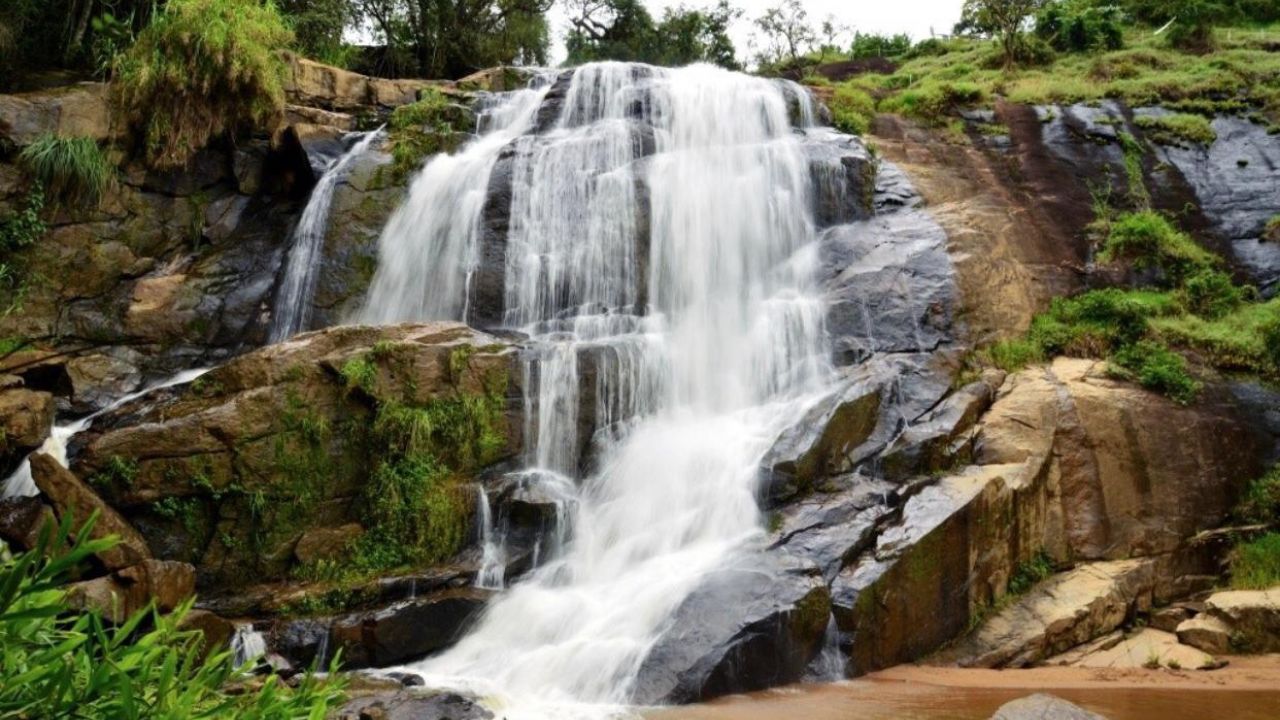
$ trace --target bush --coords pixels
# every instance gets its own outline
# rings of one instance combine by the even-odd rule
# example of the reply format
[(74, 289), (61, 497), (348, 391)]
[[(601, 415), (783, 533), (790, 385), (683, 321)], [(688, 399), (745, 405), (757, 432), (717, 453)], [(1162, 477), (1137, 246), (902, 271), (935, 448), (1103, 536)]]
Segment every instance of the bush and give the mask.
[(274, 4), (249, 0), (170, 0), (128, 51), (117, 58), (113, 87), (117, 104), (131, 124), (141, 130), (146, 161), (158, 168), (182, 168), (196, 152), (221, 134), (246, 126), (263, 126), (283, 111), (285, 64), (276, 51), (290, 44), (292, 35)]
[(1240, 523), (1263, 525), (1280, 525), (1280, 464), (1262, 477), (1255, 480), (1248, 487), (1233, 513), (1235, 519)]
[(322, 681), (309, 673), (295, 689), (284, 687), (278, 675), (268, 675), (260, 686), (229, 693), (227, 685), (244, 677), (244, 669), (234, 667), (230, 651), (206, 652), (200, 631), (180, 629), (191, 601), (166, 616), (147, 608), (113, 628), (95, 611), (77, 612), (68, 607), (63, 582), (87, 564), (91, 555), (111, 547), (115, 540), (89, 540), (95, 516), (72, 538), (68, 521), (56, 529), (46, 524), (35, 549), (0, 563), (0, 667), (5, 679), (0, 684), (0, 716), (23, 718), (108, 718), (123, 720), (191, 718), (237, 718), (255, 720), (299, 720), (322, 717), (341, 700), (342, 683)]
[(984, 102), (987, 92), (980, 86), (971, 82), (954, 82), (944, 81), (926, 83), (906, 89), (886, 102), (883, 109), (892, 112), (899, 112), (923, 120), (932, 124), (941, 124), (952, 111)]
[(1211, 320), (1216, 320), (1234, 311), (1254, 295), (1253, 288), (1236, 286), (1227, 274), (1218, 270), (1202, 269), (1187, 279), (1179, 292), (1187, 309), (1195, 314)]
[(1216, 267), (1220, 263), (1215, 255), (1201, 247), (1187, 235), (1176, 228), (1165, 217), (1154, 211), (1148, 210), (1121, 215), (1111, 222), (1106, 240), (1099, 256), (1099, 261), (1106, 262), (1122, 259), (1132, 261), (1138, 267), (1159, 267), (1171, 282), (1178, 283), (1193, 273)]
[(1261, 237), (1263, 241), (1274, 242), (1280, 242), (1280, 213), (1269, 219), (1265, 226)]
[(1047, 43), (1056, 50), (1064, 52), (1080, 52), (1117, 50), (1123, 47), (1122, 17), (1120, 9), (1113, 5), (1096, 6), (1086, 2), (1056, 2), (1049, 5), (1035, 17), (1035, 35)]
[(1231, 586), (1237, 589), (1266, 589), (1280, 585), (1280, 533), (1269, 533), (1251, 542), (1239, 545), (1233, 551), (1230, 558)]
[(835, 127), (843, 132), (856, 135), (866, 134), (875, 115), (875, 101), (866, 91), (849, 84), (844, 84), (837, 88), (830, 103), (830, 107)]
[(1221, 368), (1246, 370), (1273, 376), (1280, 373), (1280, 298), (1264, 303), (1245, 303), (1233, 311), (1215, 320), (1209, 320), (1193, 315), (1163, 317), (1153, 320), (1153, 327), (1161, 338), (1167, 342), (1191, 348), (1203, 354), (1208, 361)]
[(1189, 373), (1185, 359), (1180, 355), (1155, 342), (1144, 340), (1122, 348), (1111, 356), (1111, 363), (1120, 370), (1118, 376), (1135, 379), (1144, 387), (1163, 394), (1181, 404), (1186, 404), (1194, 400), (1201, 386)]
[(393, 170), (398, 177), (403, 177), (418, 169), (425, 158), (436, 153), (452, 151), (460, 141), (459, 131), (465, 126), (464, 114), (441, 93), (433, 88), (426, 88), (418, 102), (396, 108), (391, 115), (388, 125), (394, 163)]
[(90, 137), (60, 137), (46, 133), (38, 138), (21, 152), (19, 159), (25, 170), (52, 196), (70, 203), (96, 205), (109, 185), (113, 175), (113, 166), (96, 142)]

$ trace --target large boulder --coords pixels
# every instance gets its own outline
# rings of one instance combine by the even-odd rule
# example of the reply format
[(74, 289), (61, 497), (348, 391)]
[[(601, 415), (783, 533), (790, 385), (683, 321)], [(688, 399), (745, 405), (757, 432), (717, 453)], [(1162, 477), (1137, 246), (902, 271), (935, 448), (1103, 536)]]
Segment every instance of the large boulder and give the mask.
[(1102, 716), (1084, 709), (1066, 700), (1042, 693), (1032, 695), (1005, 703), (991, 716), (990, 720), (1107, 720)]
[(114, 508), (109, 505), (92, 489), (47, 453), (36, 453), (30, 457), (31, 473), (36, 486), (49, 499), (58, 515), (63, 518), (70, 517), (73, 527), (79, 528), (96, 512), (97, 518), (90, 537), (97, 539), (113, 536), (118, 537), (118, 544), (96, 554), (99, 559), (108, 569), (123, 569), (149, 559), (151, 554), (146, 541)]
[(222, 589), (286, 578), (305, 555), (316, 564), (324, 553), (315, 531), (359, 525), (371, 530), (380, 528), (374, 481), (394, 482), (426, 457), (451, 472), (435, 506), (442, 514), (422, 517), (441, 533), (419, 541), (440, 540), (432, 554), (450, 553), (470, 538), (475, 499), (465, 481), (484, 466), (515, 455), (520, 448), (519, 391), (514, 349), (496, 339), (451, 322), (378, 328), (346, 327), (304, 335), (242, 356), (187, 385), (156, 393), (102, 416), (72, 445), (73, 465), (141, 533), (158, 557), (193, 562), (204, 586)]
[(0, 389), (0, 473), (7, 475), (22, 457), (40, 446), (48, 436), (54, 420), (55, 406), (53, 397), (50, 393), (34, 391), (19, 387), (12, 387), (7, 389)]
[(1109, 633), (1152, 605), (1155, 562), (1146, 558), (1087, 564), (1049, 579), (986, 620), (976, 631), (942, 654), (941, 659), (972, 667), (1025, 667)]
[(112, 125), (107, 86), (101, 83), (80, 83), (69, 86), (14, 95), (0, 95), (0, 142), (6, 141), (20, 147), (30, 144), (41, 135), (49, 133), (64, 137), (85, 136), (101, 141), (117, 137), (124, 127)]
[(669, 626), (642, 662), (630, 699), (637, 704), (686, 703), (729, 693), (761, 689), (799, 680), (820, 647), (829, 618), (830, 596), (817, 567), (779, 553), (747, 556), (708, 575), (697, 589), (677, 608)]
[(395, 603), (375, 610), (348, 615), (335, 620), (331, 628), (332, 649), (341, 650), (344, 668), (384, 667), (419, 659), (452, 645), (470, 623), (485, 606), (493, 592), (474, 588), (459, 588)]
[(1205, 601), (1205, 608), (1208, 615), (1221, 621), (1231, 628), (1230, 639), (1233, 649), (1253, 653), (1280, 652), (1280, 585), (1267, 590), (1240, 590), (1215, 593)]
[(95, 579), (71, 583), (67, 588), (67, 602), (70, 608), (96, 611), (111, 622), (120, 623), (153, 603), (156, 609), (162, 612), (172, 611), (193, 594), (195, 587), (195, 572), (189, 564), (178, 562), (154, 560), (147, 560), (138, 564)]

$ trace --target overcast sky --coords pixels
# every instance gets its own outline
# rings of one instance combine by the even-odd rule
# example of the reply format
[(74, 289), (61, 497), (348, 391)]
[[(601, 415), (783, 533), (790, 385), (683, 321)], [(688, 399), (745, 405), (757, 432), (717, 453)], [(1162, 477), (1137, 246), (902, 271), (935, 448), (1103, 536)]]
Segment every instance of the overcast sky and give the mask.
[[(932, 33), (947, 34), (958, 19), (963, 0), (802, 0), (810, 19), (815, 25), (830, 14), (840, 23), (862, 32), (889, 34), (906, 33), (918, 40), (929, 37)], [(745, 12), (731, 33), (740, 61), (749, 61), (753, 54), (749, 44), (754, 33), (754, 20), (767, 9), (779, 4), (781, 0), (737, 0), (732, 4)], [(563, 37), (567, 22), (564, 0), (559, 0), (549, 14), (553, 36), (552, 63), (557, 64), (564, 58)], [(660, 17), (664, 8), (683, 4), (695, 8), (712, 6), (716, 0), (644, 0), (656, 20)]]

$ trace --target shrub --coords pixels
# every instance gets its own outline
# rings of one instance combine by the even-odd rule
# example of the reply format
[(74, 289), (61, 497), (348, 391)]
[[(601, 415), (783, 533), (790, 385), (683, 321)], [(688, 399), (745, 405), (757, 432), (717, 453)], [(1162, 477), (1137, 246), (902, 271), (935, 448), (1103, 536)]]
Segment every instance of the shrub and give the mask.
[(248, 0), (170, 0), (138, 37), (136, 43), (117, 59), (113, 87), (117, 103), (130, 123), (141, 130), (145, 157), (155, 168), (183, 167), (193, 154), (217, 136), (244, 126), (263, 126), (283, 111), (285, 64), (275, 50), (289, 45), (292, 36), (274, 4)]
[(862, 135), (868, 131), (875, 114), (875, 101), (868, 92), (849, 84), (844, 84), (837, 88), (830, 103), (834, 125), (838, 129), (849, 134)]
[(1117, 50), (1123, 47), (1122, 19), (1120, 9), (1113, 5), (1097, 6), (1082, 2), (1057, 2), (1049, 5), (1037, 14), (1035, 21), (1035, 34), (1056, 50), (1064, 52), (1083, 52), (1105, 50)]
[(1197, 395), (1201, 386), (1189, 373), (1185, 359), (1180, 355), (1155, 342), (1144, 340), (1122, 348), (1111, 356), (1111, 363), (1120, 370), (1116, 375), (1137, 380), (1143, 387), (1162, 393), (1180, 404), (1190, 403)]
[(1162, 116), (1142, 116), (1135, 119), (1135, 124), (1144, 130), (1153, 141), (1165, 145), (1180, 145), (1184, 143), (1207, 145), (1211, 144), (1216, 140), (1217, 136), (1208, 119), (1201, 115), (1189, 114), (1174, 114)]
[(1167, 314), (1175, 310), (1175, 303), (1169, 295), (1162, 293), (1113, 289), (1095, 290), (1072, 298), (1058, 298), (1053, 301), (1049, 311), (1035, 318), (1027, 336), (1046, 356), (1061, 354), (1098, 357), (1137, 341), (1147, 333), (1149, 318)]
[(454, 150), (460, 139), (459, 133), (465, 126), (464, 113), (456, 106), (450, 103), (447, 97), (434, 88), (426, 88), (418, 102), (396, 108), (391, 115), (388, 125), (394, 163), (393, 170), (398, 177), (403, 177), (417, 169), (429, 155)]
[(1251, 483), (1233, 512), (1235, 519), (1239, 522), (1250, 524), (1269, 525), (1280, 525), (1280, 464), (1266, 474)]
[(85, 136), (61, 137), (46, 133), (24, 148), (19, 157), (20, 162), (28, 173), (39, 182), (48, 194), (70, 203), (96, 205), (107, 188), (113, 176), (113, 167), (95, 140)]
[(1265, 226), (1261, 237), (1263, 241), (1276, 242), (1280, 242), (1280, 213), (1269, 219)]
[(1230, 560), (1231, 586), (1238, 589), (1266, 589), (1280, 585), (1280, 533), (1269, 533), (1253, 541), (1239, 545), (1232, 552)]
[(227, 685), (242, 678), (244, 670), (235, 666), (228, 650), (206, 653), (200, 631), (180, 629), (191, 600), (166, 616), (148, 607), (113, 628), (95, 611), (74, 611), (67, 605), (63, 582), (88, 563), (90, 556), (114, 545), (115, 539), (89, 540), (95, 516), (73, 537), (67, 521), (58, 528), (46, 524), (34, 550), (0, 562), (0, 664), (6, 682), (0, 683), (0, 716), (24, 718), (110, 718), (123, 720), (232, 717), (256, 720), (293, 720), (324, 717), (341, 699), (342, 684), (307, 675), (294, 690), (284, 686), (278, 675), (268, 675), (262, 685), (229, 693)]
[(1179, 292), (1188, 310), (1207, 319), (1216, 320), (1237, 309), (1254, 294), (1252, 288), (1236, 286), (1227, 274), (1218, 270), (1202, 269), (1187, 279)]
[(1130, 260), (1138, 267), (1159, 267), (1171, 281), (1177, 283), (1192, 273), (1216, 267), (1219, 261), (1215, 255), (1201, 247), (1187, 235), (1176, 228), (1165, 217), (1154, 211), (1147, 210), (1122, 215), (1110, 223), (1108, 235), (1098, 259), (1104, 263), (1120, 259)]
[(1242, 369), (1272, 376), (1280, 371), (1280, 299), (1274, 299), (1266, 303), (1245, 303), (1233, 311), (1215, 320), (1209, 320), (1193, 315), (1162, 317), (1154, 319), (1152, 324), (1159, 337), (1167, 342), (1191, 348), (1201, 353), (1216, 366), (1228, 369)]
[(884, 109), (891, 112), (899, 112), (935, 124), (941, 124), (950, 113), (956, 109), (981, 103), (986, 97), (986, 92), (980, 85), (971, 82), (931, 81), (907, 89), (885, 102)]

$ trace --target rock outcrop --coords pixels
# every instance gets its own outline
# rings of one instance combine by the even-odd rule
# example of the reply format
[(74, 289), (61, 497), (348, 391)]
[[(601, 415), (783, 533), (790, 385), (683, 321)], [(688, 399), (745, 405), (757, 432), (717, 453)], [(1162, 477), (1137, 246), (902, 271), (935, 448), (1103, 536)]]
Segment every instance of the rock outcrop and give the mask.
[[(99, 419), (73, 446), (73, 471), (90, 481), (141, 533), (157, 557), (194, 563), (203, 587), (223, 589), (287, 577), (293, 568), (303, 567), (297, 543), (319, 530), (376, 526), (368, 490), (372, 474), (401, 472), (395, 464), (411, 438), (416, 452), (430, 446), (435, 461), (463, 474), (514, 455), (520, 447), (515, 356), (510, 346), (456, 324), (442, 323), (381, 328), (346, 327), (306, 335), (239, 357), (182, 388), (123, 407)], [(434, 519), (453, 528), (458, 542), (467, 536), (473, 502), (458, 476), (456, 515)], [(426, 431), (450, 435), (418, 436), (413, 422), (431, 423), (434, 412), (454, 425)]]

